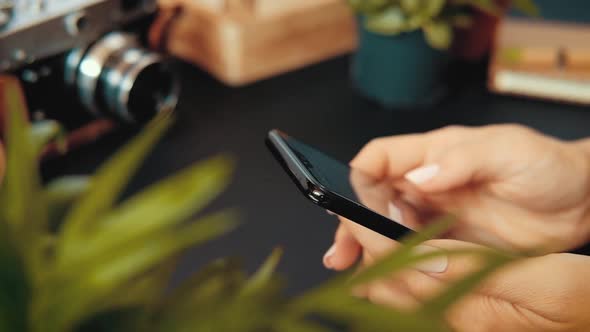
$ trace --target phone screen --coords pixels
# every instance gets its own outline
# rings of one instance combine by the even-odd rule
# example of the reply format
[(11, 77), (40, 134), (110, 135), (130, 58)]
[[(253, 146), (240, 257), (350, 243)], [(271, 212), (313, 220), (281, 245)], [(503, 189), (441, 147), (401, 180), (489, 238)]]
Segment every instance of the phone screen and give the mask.
[(379, 180), (369, 176), (362, 172), (351, 168), (346, 164), (335, 159), (306, 144), (288, 136), (285, 136), (284, 140), (313, 177), (324, 187), (334, 193), (364, 207), (404, 226), (408, 226), (408, 224), (401, 221), (407, 217), (401, 215), (400, 200), (393, 187), (391, 182), (387, 181)]

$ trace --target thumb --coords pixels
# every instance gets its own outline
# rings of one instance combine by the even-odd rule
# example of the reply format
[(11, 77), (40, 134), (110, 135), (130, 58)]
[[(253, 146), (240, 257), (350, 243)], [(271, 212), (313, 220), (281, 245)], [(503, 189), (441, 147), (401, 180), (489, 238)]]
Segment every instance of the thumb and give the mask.
[[(431, 258), (418, 262), (409, 269), (399, 272), (394, 276), (383, 281), (387, 283), (388, 287), (392, 290), (396, 290), (401, 289), (419, 302), (427, 301), (447, 287), (451, 283), (465, 277), (470, 273), (482, 268), (483, 260), (475, 254), (453, 255), (453, 251), (475, 251), (479, 249), (483, 250), (485, 247), (465, 242), (454, 240), (441, 239), (427, 241), (412, 250), (415, 255), (433, 254), (437, 255)], [(372, 287), (376, 284), (370, 283), (368, 295), (370, 299), (377, 299), (381, 302), (387, 303), (386, 298), (394, 295), (380, 294), (381, 292)]]
[(444, 152), (433, 158), (427, 160), (423, 165), (408, 172), (404, 175), (405, 179), (414, 184), (422, 191), (431, 193), (435, 193), (447, 191), (461, 187), (475, 182), (482, 181), (495, 177), (503, 172), (501, 159), (494, 153), (480, 144), (467, 143), (469, 144), (462, 144)]
[(361, 246), (355, 238), (341, 222), (339, 225), (335, 235), (333, 244), (324, 255), (323, 259), (323, 263), (326, 268), (333, 269), (339, 271), (350, 268), (358, 259), (361, 253)]
[(447, 253), (455, 251), (471, 251), (484, 250), (487, 248), (480, 245), (462, 241), (447, 239), (437, 239), (427, 241), (413, 249), (415, 254), (427, 254), (434, 253), (438, 255), (431, 259), (419, 263), (415, 267), (416, 270), (426, 273), (442, 281), (450, 281), (466, 275), (480, 268), (482, 260), (474, 255), (448, 255)]
[[(531, 303), (547, 301), (549, 296), (554, 296), (558, 303), (568, 301), (562, 297), (570, 295), (563, 293), (568, 291), (577, 292), (585, 291), (589, 293), (586, 277), (590, 271), (590, 257), (581, 255), (567, 254), (550, 254), (548, 255), (521, 259), (503, 268), (489, 276), (478, 288), (481, 293), (497, 297), (512, 303)], [(407, 274), (403, 283), (410, 290), (413, 295), (422, 300), (429, 298), (450, 283), (458, 281), (472, 273), (478, 271), (485, 265), (486, 259), (475, 252), (489, 250), (481, 245), (455, 240), (438, 239), (427, 241), (417, 247), (417, 253), (422, 254), (432, 252), (446, 254), (421, 263), (415, 266), (416, 271), (421, 273), (438, 281), (438, 283), (432, 283), (417, 274)], [(554, 301), (550, 303), (535, 303), (536, 308), (549, 312)], [(452, 252), (456, 250), (469, 252), (473, 250), (473, 254), (461, 254), (453, 255)], [(549, 268), (552, 273), (547, 273)]]

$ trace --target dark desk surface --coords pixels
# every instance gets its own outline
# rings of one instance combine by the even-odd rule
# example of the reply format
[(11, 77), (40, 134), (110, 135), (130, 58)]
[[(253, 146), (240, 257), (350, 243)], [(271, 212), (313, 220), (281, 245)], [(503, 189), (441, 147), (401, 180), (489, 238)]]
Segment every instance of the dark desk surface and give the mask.
[[(238, 158), (239, 165), (231, 188), (209, 208), (238, 207), (242, 214), (243, 226), (233, 233), (213, 243), (190, 251), (181, 265), (179, 276), (197, 269), (202, 263), (215, 257), (234, 255), (243, 256), (246, 266), (251, 269), (263, 260), (274, 246), (282, 246), (286, 251), (280, 270), (290, 281), (289, 291), (295, 292), (312, 286), (330, 275), (321, 265), (323, 253), (330, 246), (336, 220), (304, 199), (271, 158), (263, 143), (267, 131), (272, 128), (279, 128), (330, 153), (341, 160), (347, 161), (372, 137), (412, 132), (420, 132), (451, 124), (478, 125), (509, 122), (526, 124), (549, 134), (567, 139), (590, 136), (590, 109), (491, 95), (485, 91), (483, 66), (462, 67), (463, 84), (458, 84), (455, 92), (441, 105), (428, 111), (390, 111), (381, 109), (356, 94), (349, 78), (348, 58), (339, 58), (292, 73), (239, 89), (224, 87), (199, 70), (187, 65), (180, 65), (184, 87), (176, 124), (147, 161), (130, 187), (131, 192), (194, 162), (220, 152), (229, 152)], [(130, 133), (117, 133), (59, 160), (47, 163), (44, 167), (45, 177), (51, 177), (62, 174), (88, 173), (117, 148)]]

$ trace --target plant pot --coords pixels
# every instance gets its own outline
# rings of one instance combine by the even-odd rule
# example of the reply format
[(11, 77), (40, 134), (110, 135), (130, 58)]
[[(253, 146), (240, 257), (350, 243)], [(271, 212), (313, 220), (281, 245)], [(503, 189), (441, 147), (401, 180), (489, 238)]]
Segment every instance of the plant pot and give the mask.
[(388, 108), (413, 108), (433, 105), (443, 97), (446, 91), (445, 74), (450, 62), (450, 57), (448, 53), (434, 49), (427, 44), (421, 30), (394, 36), (387, 36), (376, 34), (365, 29), (363, 16), (358, 21), (358, 27), (359, 45), (352, 64), (352, 76), (358, 91), (365, 96)]

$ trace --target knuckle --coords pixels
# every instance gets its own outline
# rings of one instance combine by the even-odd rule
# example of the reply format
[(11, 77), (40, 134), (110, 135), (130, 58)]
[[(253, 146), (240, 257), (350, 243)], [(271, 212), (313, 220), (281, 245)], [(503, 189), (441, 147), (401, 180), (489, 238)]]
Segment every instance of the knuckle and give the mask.
[(432, 161), (436, 161), (440, 164), (442, 164), (441, 167), (449, 168), (454, 168), (458, 166), (465, 167), (463, 166), (472, 164), (473, 157), (473, 150), (469, 149), (469, 144), (458, 144), (446, 150), (445, 149), (441, 149), (429, 151), (428, 159)]
[(505, 124), (495, 125), (489, 126), (494, 134), (497, 134), (514, 139), (512, 138), (518, 138), (527, 137), (538, 134), (538, 132), (531, 128), (520, 124), (509, 123), (511, 124)]
[(437, 134), (444, 134), (442, 135), (451, 134), (461, 134), (465, 132), (471, 128), (466, 126), (460, 125), (449, 125), (433, 131), (430, 133)]
[(540, 149), (546, 149), (548, 140), (538, 132), (531, 128), (518, 124), (503, 124), (501, 125), (494, 125), (489, 128), (487, 137), (495, 144), (505, 147), (509, 147), (512, 152), (519, 151), (524, 155), (536, 152)]
[(365, 148), (371, 148), (378, 147), (382, 146), (385, 142), (387, 138), (388, 137), (378, 137), (371, 139), (365, 146)]
[(382, 150), (383, 148), (386, 144), (388, 137), (379, 137), (371, 139), (368, 143), (365, 144), (358, 154), (357, 157), (365, 154), (369, 152), (378, 151)]

